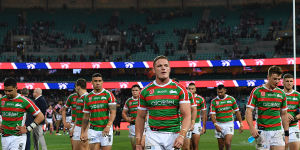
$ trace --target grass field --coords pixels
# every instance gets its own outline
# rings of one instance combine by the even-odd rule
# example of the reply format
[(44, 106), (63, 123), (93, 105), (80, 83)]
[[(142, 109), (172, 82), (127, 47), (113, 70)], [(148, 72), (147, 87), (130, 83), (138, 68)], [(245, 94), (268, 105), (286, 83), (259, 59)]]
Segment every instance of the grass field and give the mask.
[[(48, 150), (71, 150), (70, 142), (68, 136), (63, 135), (59, 136), (53, 135), (49, 135), (48, 132), (45, 136)], [(247, 139), (250, 135), (249, 131), (245, 130), (242, 134), (238, 133), (238, 130), (236, 130), (232, 142), (232, 150), (251, 150), (255, 149), (255, 145), (253, 144), (248, 144)], [(214, 130), (207, 130), (206, 134), (201, 136), (199, 147), (199, 149), (206, 150), (216, 150), (218, 149), (217, 145), (217, 141), (214, 137)], [(120, 136), (114, 136), (113, 146), (112, 149), (115, 150), (130, 150), (131, 148), (130, 142), (128, 136), (128, 131), (121, 131), (121, 132)]]

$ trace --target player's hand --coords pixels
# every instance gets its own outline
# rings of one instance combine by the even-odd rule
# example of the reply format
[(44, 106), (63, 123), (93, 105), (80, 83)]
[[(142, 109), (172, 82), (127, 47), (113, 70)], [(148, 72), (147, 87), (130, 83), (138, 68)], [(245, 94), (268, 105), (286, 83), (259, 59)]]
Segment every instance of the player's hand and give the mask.
[(110, 127), (106, 126), (102, 132), (102, 136), (105, 137), (109, 135)]
[(71, 124), (66, 122), (65, 124), (64, 122), (64, 128), (70, 129), (71, 128)]
[(136, 145), (136, 150), (143, 150), (143, 149), (142, 145)]
[(88, 133), (86, 132), (81, 132), (80, 139), (81, 142), (85, 142), (88, 141)]
[(239, 132), (242, 133), (243, 131), (243, 125), (241, 124), (239, 128)]
[(285, 144), (287, 145), (289, 141), (289, 136), (285, 136)]
[(184, 138), (185, 137), (179, 136), (178, 136), (175, 141), (173, 146), (176, 150), (176, 148), (179, 149), (183, 146)]
[(217, 132), (221, 132), (222, 130), (222, 128), (218, 125), (215, 126)]
[(18, 126), (17, 125), (16, 130), (17, 130), (19, 131), (15, 134), (19, 135), (27, 133), (27, 131), (26, 126)]
[(288, 118), (290, 122), (294, 120), (294, 118), (291, 114), (287, 113)]
[(250, 134), (251, 132), (252, 137), (256, 138), (259, 137), (259, 134), (257, 129), (253, 128), (254, 129), (250, 129)]
[(192, 123), (191, 126), (190, 131), (193, 131), (194, 129), (194, 127), (195, 123)]
[(206, 128), (202, 128), (200, 135), (202, 135), (206, 133)]
[(69, 135), (71, 139), (73, 136), (74, 131), (74, 127), (73, 129), (69, 131)]
[(127, 122), (130, 123), (131, 123), (132, 119), (131, 117), (127, 117)]

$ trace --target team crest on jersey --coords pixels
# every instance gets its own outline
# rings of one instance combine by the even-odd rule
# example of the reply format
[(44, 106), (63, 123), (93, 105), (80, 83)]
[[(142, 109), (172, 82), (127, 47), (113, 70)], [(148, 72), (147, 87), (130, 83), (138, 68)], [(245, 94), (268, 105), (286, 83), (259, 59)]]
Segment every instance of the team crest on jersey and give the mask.
[(92, 99), (92, 97), (89, 97), (89, 101), (93, 100)]
[(154, 89), (153, 89), (149, 91), (149, 94), (153, 94), (154, 93)]
[(265, 96), (265, 92), (261, 92), (261, 96)]
[(5, 105), (5, 101), (2, 101), (1, 104), (3, 107)]
[(129, 102), (129, 105), (133, 104), (131, 103), (133, 102)]
[(219, 105), (219, 101), (216, 101), (216, 105)]

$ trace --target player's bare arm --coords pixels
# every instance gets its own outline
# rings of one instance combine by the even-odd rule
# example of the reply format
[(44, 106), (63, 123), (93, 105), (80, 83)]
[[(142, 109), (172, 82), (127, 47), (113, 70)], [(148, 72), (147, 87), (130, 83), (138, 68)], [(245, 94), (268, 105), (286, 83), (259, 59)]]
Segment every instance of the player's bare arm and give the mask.
[(180, 104), (180, 111), (182, 114), (183, 121), (182, 122), (182, 127), (180, 131), (179, 135), (176, 139), (174, 143), (174, 147), (177, 148), (181, 148), (183, 145), (184, 139), (186, 135), (187, 131), (188, 131), (191, 124), (191, 108), (189, 103), (184, 103)]
[(147, 110), (142, 110), (138, 109), (137, 111), (136, 124), (135, 128), (136, 134), (136, 150), (142, 150), (142, 145), (141, 140), (143, 135), (144, 129), (145, 119), (147, 112)]
[(191, 125), (190, 130), (192, 131), (194, 129), (195, 121), (197, 117), (197, 107), (191, 107)]
[(63, 107), (62, 110), (62, 118), (63, 124), (65, 128), (69, 129), (71, 125), (69, 124), (71, 123), (67, 123), (66, 120), (66, 107)]
[(17, 126), (16, 129), (20, 131), (19, 132), (15, 133), (19, 135), (27, 133), (27, 131), (30, 131), (38, 125), (45, 119), (43, 114), (44, 113), (40, 112), (35, 116), (34, 122), (29, 126), (31, 127), (27, 126), (29, 127), (23, 126)]
[(207, 110), (202, 110), (201, 113), (203, 120), (203, 127), (201, 133), (201, 134), (205, 134), (206, 133), (206, 129), (207, 115)]
[(117, 105), (115, 104), (109, 104), (109, 110), (110, 112), (108, 124), (107, 124), (102, 133), (103, 133), (103, 136), (107, 136), (109, 133), (111, 127), (113, 123), (116, 116), (116, 111)]
[(236, 116), (240, 124), (239, 131), (241, 134), (243, 132), (243, 128), (242, 119), (240, 111), (236, 111)]
[(217, 123), (216, 118), (216, 114), (211, 114), (211, 119), (217, 131), (217, 132), (221, 132), (221, 128)]
[(84, 113), (83, 119), (82, 122), (82, 126), (80, 140), (83, 141), (83, 142), (88, 140), (88, 127), (90, 115), (90, 113)]
[(287, 110), (282, 110), (280, 113), (282, 119), (282, 123), (284, 130), (284, 132), (288, 132), (286, 133), (285, 134), (285, 142), (287, 145), (288, 141), (289, 137), (288, 139), (289, 134), (288, 136), (289, 132), (289, 122), (290, 122), (288, 118), (288, 115)]
[(254, 129), (253, 120), (252, 114), (253, 112), (253, 108), (247, 107), (245, 115), (246, 120), (249, 126), (250, 132), (253, 137), (257, 138), (259, 135), (258, 131), (255, 127)]
[(127, 116), (128, 112), (128, 110), (127, 109), (123, 109), (122, 113), (122, 117), (125, 121), (130, 123), (131, 121), (131, 117), (129, 117)]

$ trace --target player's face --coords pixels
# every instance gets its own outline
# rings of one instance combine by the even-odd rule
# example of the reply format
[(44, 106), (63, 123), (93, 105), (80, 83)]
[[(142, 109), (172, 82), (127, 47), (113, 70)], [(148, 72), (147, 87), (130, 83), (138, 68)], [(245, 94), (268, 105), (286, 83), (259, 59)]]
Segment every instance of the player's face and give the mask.
[(188, 85), (188, 89), (191, 93), (195, 94), (196, 90), (196, 87), (194, 85), (190, 85), (189, 87)]
[(12, 99), (16, 97), (17, 95), (17, 87), (9, 86), (4, 86), (4, 92), (8, 99)]
[(157, 78), (161, 80), (164, 80), (169, 78), (171, 68), (170, 70), (170, 68), (169, 63), (167, 59), (160, 59), (156, 61), (154, 68), (154, 73), (155, 73)]
[(79, 93), (80, 86), (76, 86), (75, 84), (75, 89), (76, 93)]
[(102, 77), (93, 77), (92, 80), (92, 84), (94, 89), (97, 90), (101, 90), (102, 88), (103, 82)]
[(226, 93), (226, 89), (224, 88), (220, 89), (217, 89), (217, 94), (220, 98), (224, 98), (224, 97)]
[(132, 88), (131, 92), (132, 90), (132, 95), (135, 99), (136, 98), (139, 96), (140, 90), (138, 87), (133, 87), (135, 88)]
[(291, 90), (293, 88), (294, 80), (293, 78), (285, 78), (283, 82), (284, 88), (288, 90)]
[(281, 76), (282, 75), (275, 74), (271, 74), (273, 75), (266, 77), (268, 78), (268, 82), (271, 89), (273, 89), (277, 87), (279, 82), (280, 82)]

